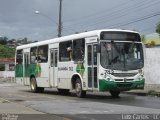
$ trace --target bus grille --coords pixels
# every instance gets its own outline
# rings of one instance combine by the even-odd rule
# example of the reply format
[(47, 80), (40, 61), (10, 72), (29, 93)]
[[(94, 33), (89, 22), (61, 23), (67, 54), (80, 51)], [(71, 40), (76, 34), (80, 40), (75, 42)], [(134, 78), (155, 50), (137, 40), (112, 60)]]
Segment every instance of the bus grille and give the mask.
[(113, 73), (112, 75), (116, 77), (133, 77), (139, 73)]
[(132, 84), (117, 84), (117, 87), (122, 88), (128, 88), (132, 86)]
[(125, 81), (125, 82), (128, 81), (133, 81), (135, 79), (124, 79), (126, 80), (122, 79), (116, 79), (114, 80), (118, 82), (122, 81), (120, 82)]

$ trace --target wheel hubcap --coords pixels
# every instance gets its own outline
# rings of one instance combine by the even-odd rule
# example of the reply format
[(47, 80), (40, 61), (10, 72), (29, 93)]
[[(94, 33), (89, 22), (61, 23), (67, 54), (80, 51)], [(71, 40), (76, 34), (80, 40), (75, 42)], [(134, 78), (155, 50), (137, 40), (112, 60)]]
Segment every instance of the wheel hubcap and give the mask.
[(78, 93), (79, 94), (81, 90), (81, 87), (79, 83), (76, 83), (76, 93)]
[(35, 88), (33, 80), (31, 82), (31, 89), (34, 90)]

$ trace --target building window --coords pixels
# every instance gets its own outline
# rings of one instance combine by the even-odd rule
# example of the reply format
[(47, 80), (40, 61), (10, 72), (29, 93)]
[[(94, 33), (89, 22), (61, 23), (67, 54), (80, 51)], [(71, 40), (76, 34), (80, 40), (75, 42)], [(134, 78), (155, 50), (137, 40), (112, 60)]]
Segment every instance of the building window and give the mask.
[(17, 50), (16, 57), (16, 63), (18, 64), (22, 64), (23, 60), (23, 50)]
[(59, 61), (70, 61), (72, 58), (72, 41), (68, 41), (66, 42), (61, 42), (59, 45)]
[(85, 39), (76, 39), (78, 40), (74, 40), (73, 43), (73, 60), (76, 61), (83, 61), (84, 57), (85, 47)]

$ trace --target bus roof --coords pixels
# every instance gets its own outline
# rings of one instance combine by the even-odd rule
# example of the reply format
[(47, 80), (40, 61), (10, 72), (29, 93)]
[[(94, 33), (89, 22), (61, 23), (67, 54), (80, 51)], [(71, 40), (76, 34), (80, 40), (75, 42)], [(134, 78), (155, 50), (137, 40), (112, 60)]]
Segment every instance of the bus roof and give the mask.
[(63, 41), (77, 39), (84, 38), (85, 36), (85, 38), (93, 36), (95, 36), (99, 37), (101, 32), (104, 31), (108, 32), (107, 31), (113, 32), (111, 31), (122, 32), (128, 32), (137, 33), (137, 32), (129, 30), (115, 29), (100, 29), (102, 30), (97, 30), (85, 32), (81, 33), (75, 34), (70, 35), (57, 38), (49, 39), (50, 40), (45, 40), (37, 42), (24, 45), (19, 46), (15, 49), (23, 49), (32, 47), (37, 46), (45, 45), (54, 43), (58, 43)]

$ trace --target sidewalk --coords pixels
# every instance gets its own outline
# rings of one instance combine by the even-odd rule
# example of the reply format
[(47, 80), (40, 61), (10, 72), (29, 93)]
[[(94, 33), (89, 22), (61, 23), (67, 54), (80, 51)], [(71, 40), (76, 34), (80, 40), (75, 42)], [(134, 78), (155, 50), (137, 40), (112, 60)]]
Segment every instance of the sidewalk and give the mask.
[(52, 114), (43, 113), (30, 108), (20, 104), (11, 102), (7, 100), (0, 97), (0, 120), (71, 120), (67, 118), (62, 116), (59, 116)]
[(126, 91), (123, 93), (132, 94), (143, 96), (147, 96), (147, 95), (160, 97), (160, 85), (152, 84), (146, 84), (144, 90), (136, 90)]
[[(10, 101), (0, 96), (0, 120), (71, 120), (65, 117), (53, 114), (49, 114), (41, 112), (37, 110), (35, 110), (29, 107), (22, 104), (17, 103), (13, 102)], [(14, 82), (6, 80), (7, 79), (0, 79), (0, 88), (8, 89), (8, 87), (19, 86), (19, 85)]]
[(44, 114), (40, 112), (39, 112), (27, 107), (23, 106), (23, 105), (11, 102), (5, 99), (0, 97), (0, 114), (8, 114), (6, 113), (13, 114)]

